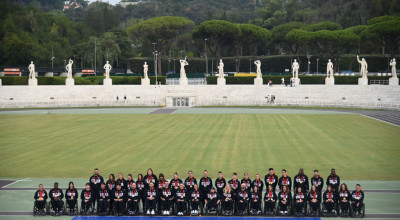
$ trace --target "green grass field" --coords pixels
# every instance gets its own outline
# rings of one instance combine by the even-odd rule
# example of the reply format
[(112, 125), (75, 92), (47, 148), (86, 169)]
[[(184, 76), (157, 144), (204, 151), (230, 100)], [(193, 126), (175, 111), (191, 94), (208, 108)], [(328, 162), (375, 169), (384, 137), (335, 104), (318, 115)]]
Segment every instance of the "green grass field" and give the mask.
[(253, 177), (256, 173), (265, 174), (270, 166), (278, 170), (286, 168), (292, 177), (302, 166), (308, 175), (312, 175), (312, 170), (319, 169), (322, 176), (326, 177), (332, 167), (336, 168), (339, 175), (345, 180), (400, 180), (400, 128), (392, 125), (354, 114), (181, 114), (159, 115), (137, 114), (108, 115), (74, 114), (39, 114), (37, 115), (0, 115), (0, 177), (7, 178), (50, 177), (87, 178), (95, 167), (99, 168), (103, 175), (120, 172), (133, 174), (144, 173), (150, 167), (157, 173), (164, 172), (169, 179), (176, 170), (184, 177), (190, 168), (199, 178), (203, 169), (208, 169), (211, 177), (215, 177), (218, 170), (224, 171), (228, 177), (234, 171), (239, 173), (248, 172)]

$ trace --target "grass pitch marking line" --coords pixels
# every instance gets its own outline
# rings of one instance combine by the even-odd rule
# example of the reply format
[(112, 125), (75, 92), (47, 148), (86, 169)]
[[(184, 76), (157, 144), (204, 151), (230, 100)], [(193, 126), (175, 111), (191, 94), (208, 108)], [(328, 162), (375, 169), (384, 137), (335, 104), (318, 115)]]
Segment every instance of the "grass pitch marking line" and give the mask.
[(1, 187), (4, 188), (5, 188), (15, 183), (25, 181), (33, 181), (29, 178), (27, 178), (23, 179), (17, 180), (4, 186)]
[(399, 127), (400, 127), (400, 125), (396, 124), (386, 121), (376, 118), (366, 115), (362, 114), (359, 115), (361, 115), (372, 119), (380, 121), (386, 123)]

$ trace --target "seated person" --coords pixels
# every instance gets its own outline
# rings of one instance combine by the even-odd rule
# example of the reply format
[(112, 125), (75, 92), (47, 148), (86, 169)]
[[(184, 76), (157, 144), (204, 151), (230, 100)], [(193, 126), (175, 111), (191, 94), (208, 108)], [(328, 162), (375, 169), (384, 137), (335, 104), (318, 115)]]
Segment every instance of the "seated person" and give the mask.
[(67, 204), (67, 208), (68, 208), (70, 212), (69, 214), (72, 215), (76, 210), (75, 209), (77, 202), (78, 196), (78, 192), (76, 188), (75, 189), (74, 184), (73, 182), (69, 182), (69, 186), (65, 193), (65, 196)]
[(193, 214), (199, 214), (198, 212), (198, 208), (201, 200), (202, 200), (201, 196), (202, 196), (199, 190), (199, 188), (197, 184), (194, 184), (193, 189), (191, 192), (190, 198), (190, 202), (192, 213)]
[(175, 197), (177, 208), (177, 215), (181, 215), (185, 214), (183, 213), (185, 209), (185, 204), (187, 200), (188, 194), (187, 196), (187, 192), (184, 186), (183, 182), (180, 182), (179, 184), (179, 188), (175, 190)]
[(155, 215), (155, 210), (157, 202), (158, 196), (159, 195), (156, 189), (155, 190), (155, 186), (154, 182), (149, 181), (149, 187), (146, 187), (144, 191), (144, 195), (143, 196), (145, 200), (145, 206), (147, 210), (146, 213), (146, 215)]
[(218, 194), (215, 189), (216, 188), (212, 187), (209, 193), (207, 193), (205, 200), (205, 204), (206, 204), (209, 211), (216, 211), (217, 209), (217, 207), (220, 202)]
[(49, 195), (49, 196), (51, 200), (51, 205), (55, 214), (56, 215), (58, 216), (62, 210), (64, 203), (62, 200), (64, 196), (64, 195), (61, 189), (58, 188), (58, 184), (56, 181), (54, 184), (54, 188), (50, 190)]
[(337, 202), (336, 193), (335, 194), (332, 190), (332, 186), (330, 185), (327, 186), (327, 191), (324, 192), (323, 197), (323, 201), (325, 208), (326, 206), (327, 212), (328, 214), (332, 214), (332, 211), (334, 207), (336, 202)]
[(341, 211), (342, 216), (348, 215), (349, 213), (350, 199), (351, 201), (350, 193), (348, 190), (347, 186), (344, 182), (343, 184), (341, 184), (339, 193), (338, 194), (339, 204)]
[(106, 184), (103, 182), (101, 182), (101, 186), (98, 195), (98, 205), (97, 203), (99, 210), (99, 214), (102, 215), (106, 215), (107, 213), (107, 209), (109, 208), (110, 198), (110, 194), (108, 189), (106, 189)]
[(135, 182), (133, 182), (128, 192), (127, 206), (128, 210), (128, 214), (134, 214), (139, 212), (139, 203), (141, 196), (140, 191), (138, 190)]
[(281, 188), (281, 191), (279, 192), (278, 197), (280, 209), (281, 214), (287, 214), (288, 212), (288, 206), (290, 205), (292, 198), (289, 186), (285, 185), (284, 184)]
[(47, 197), (48, 199), (47, 192), (44, 190), (43, 185), (44, 184), (39, 184), (39, 189), (36, 191), (34, 196), (36, 208), (38, 209), (38, 214), (45, 215), (45, 208)]
[(356, 190), (351, 193), (351, 200), (352, 208), (355, 214), (357, 215), (361, 214), (361, 208), (363, 207), (364, 193), (361, 189), (360, 183), (356, 185)]
[(302, 210), (305, 206), (307, 199), (307, 197), (305, 193), (303, 193), (303, 189), (302, 187), (298, 187), (297, 190), (294, 195), (294, 198), (295, 216), (301, 216), (302, 214)]
[(226, 184), (221, 198), (222, 202), (222, 210), (225, 211), (232, 212), (233, 210), (233, 198), (234, 194), (232, 189), (230, 185), (231, 184)]
[(256, 186), (254, 186), (253, 191), (251, 193), (251, 199), (250, 203), (252, 212), (257, 212), (259, 211), (261, 206), (261, 202), (262, 200), (260, 199), (262, 192), (258, 190), (258, 187)]
[(311, 188), (310, 192), (308, 194), (308, 199), (311, 209), (311, 211), (315, 216), (318, 212), (321, 200), (320, 192), (318, 192), (315, 185), (314, 184)]
[(161, 202), (162, 212), (163, 210), (163, 215), (168, 215), (170, 214), (170, 210), (171, 206), (173, 203), (174, 199), (174, 195), (172, 191), (169, 187), (169, 183), (167, 180), (164, 185), (163, 183), (163, 187), (162, 189), (160, 198)]
[(274, 189), (273, 184), (268, 184), (267, 192), (265, 193), (264, 200), (265, 210), (268, 214), (272, 214), (274, 211), (277, 198), (277, 196)]
[[(113, 192), (112, 194), (114, 207), (114, 214), (118, 216), (121, 216), (123, 213), (125, 205), (127, 194), (126, 196), (126, 192), (122, 187), (122, 186), (118, 181), (116, 184), (116, 188)], [(121, 181), (122, 183), (122, 180)]]
[(249, 195), (246, 189), (246, 185), (245, 184), (241, 184), (240, 190), (237, 195), (238, 215), (243, 215), (246, 209), (247, 204), (249, 200)]
[(94, 196), (92, 189), (91, 191), (91, 187), (90, 183), (86, 183), (85, 189), (81, 191), (81, 212), (86, 215), (89, 214), (89, 211), (92, 205), (95, 195)]

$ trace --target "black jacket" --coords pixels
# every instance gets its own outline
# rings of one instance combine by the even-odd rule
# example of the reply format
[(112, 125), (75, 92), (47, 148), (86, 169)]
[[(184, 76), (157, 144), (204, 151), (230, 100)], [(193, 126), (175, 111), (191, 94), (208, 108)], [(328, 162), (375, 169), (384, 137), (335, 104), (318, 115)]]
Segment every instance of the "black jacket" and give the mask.
[(223, 189), (224, 189), (226, 185), (226, 180), (224, 178), (220, 179), (219, 176), (215, 181), (215, 186), (217, 191), (220, 196), (223, 194)]
[(255, 187), (256, 185), (261, 193), (264, 187), (263, 181), (261, 179), (257, 181), (256, 179), (254, 180), (253, 180), (252, 184), (252, 188), (254, 188), (254, 185)]
[(127, 188), (127, 181), (123, 178), (124, 179), (119, 179), (119, 178), (115, 181), (121, 185), (121, 189), (126, 190)]
[(49, 196), (52, 201), (56, 198), (54, 197), (59, 197), (61, 201), (64, 197), (64, 195), (62, 190), (58, 188), (58, 189), (53, 188), (53, 190), (52, 188), (49, 192)]
[(303, 174), (303, 175), (298, 174), (298, 175), (295, 176), (293, 180), (293, 189), (296, 193), (297, 192), (297, 188), (300, 187), (302, 188), (302, 192), (307, 192), (309, 189), (309, 181), (308, 176)]
[(160, 194), (160, 198), (161, 197), (167, 200), (174, 200), (174, 195), (175, 195), (173, 191), (169, 188), (163, 188)]
[(101, 186), (100, 187), (100, 183), (104, 181), (103, 177), (101, 175), (95, 176), (97, 175), (94, 175), (89, 178), (89, 182), (91, 186), (91, 188), (93, 191), (97, 191), (99, 190)]
[(132, 179), (133, 180), (126, 180), (126, 190), (129, 190), (132, 186), (133, 182), (134, 183), (136, 182)]
[[(269, 191), (267, 191), (264, 196), (264, 201), (272, 200), (275, 201), (277, 200), (277, 196), (275, 192), (276, 191), (271, 191), (271, 196), (269, 192)], [(271, 197), (272, 195), (272, 199)]]
[(185, 183), (184, 183), (187, 190), (191, 191), (194, 190), (194, 184), (197, 184), (197, 182), (196, 178), (192, 177), (192, 178), (187, 177), (185, 180)]
[(144, 180), (145, 188), (149, 188), (149, 183), (152, 182), (154, 183), (154, 187), (157, 188), (158, 186), (158, 180), (156, 176), (157, 175), (152, 174), (154, 175), (149, 176), (149, 175), (144, 176)]
[(82, 190), (81, 195), (81, 200), (86, 200), (93, 201), (95, 199), (96, 195), (94, 195), (92, 189), (89, 190), (89, 192), (86, 188)]
[(175, 190), (175, 199), (176, 201), (180, 200), (184, 199), (183, 200), (187, 201), (189, 197), (188, 192), (185, 188), (183, 189), (177, 188), (179, 189)]
[[(43, 189), (42, 193), (40, 193), (40, 190), (38, 190), (35, 192), (34, 199), (36, 200), (41, 197), (45, 200), (47, 200), (48, 196), (46, 191), (44, 190)], [(39, 194), (43, 194), (41, 195)]]
[(278, 184), (278, 176), (275, 174), (272, 175), (268, 174), (266, 176), (265, 174), (264, 182), (265, 180), (266, 189), (268, 189), (268, 186), (271, 185), (272, 185), (273, 189), (275, 189), (277, 184)]
[(146, 198), (150, 198), (150, 196), (153, 196), (154, 199), (158, 200), (158, 199), (160, 195), (159, 196), (159, 191), (155, 188), (152, 189), (148, 188), (144, 190), (143, 197)]
[(279, 202), (282, 202), (285, 198), (287, 202), (288, 205), (291, 201), (292, 199), (292, 197), (291, 192), (285, 193), (283, 192), (279, 192), (278, 197)]
[(141, 191), (143, 191), (145, 188), (146, 187), (144, 181), (136, 181), (137, 188)]
[(201, 201), (203, 196), (202, 194), (198, 189), (197, 191), (193, 189), (190, 193), (190, 200), (193, 201), (197, 199), (200, 201)]
[(76, 188), (72, 189), (74, 190), (68, 189), (65, 191), (65, 196), (66, 200), (71, 200), (71, 197), (73, 197), (73, 200), (77, 200), (78, 198), (78, 192)]
[(232, 201), (234, 198), (234, 194), (232, 190), (231, 193), (227, 193), (223, 192), (221, 196), (222, 201), (223, 200), (226, 200), (226, 198), (230, 198)]
[(329, 192), (327, 191), (326, 190), (323, 194), (323, 200), (324, 202), (329, 199), (334, 200), (332, 201), (337, 202), (338, 200), (338, 198), (336, 192), (331, 191), (329, 195)]
[(308, 198), (307, 200), (307, 194), (303, 193), (303, 191), (300, 195), (297, 191), (295, 194), (294, 192), (293, 200), (296, 202), (300, 200), (300, 199), (304, 201), (302, 202), (307, 202)]
[(212, 200), (218, 200), (216, 201), (220, 200), (220, 197), (218, 193), (216, 192), (213, 193), (209, 192), (208, 194), (207, 192), (205, 199), (206, 199), (208, 203)]
[(232, 189), (234, 193), (236, 193), (240, 191), (240, 182), (237, 178), (235, 181), (232, 179), (228, 181), (228, 184), (230, 184)]
[(245, 184), (246, 188), (246, 190), (250, 190), (252, 182), (251, 179), (247, 179), (247, 181), (244, 177), (241, 181), (241, 184)]
[(282, 177), (279, 178), (278, 185), (280, 189), (281, 189), (283, 185), (287, 185), (288, 188), (291, 189), (292, 181), (290, 177), (288, 175), (286, 178), (282, 176)]
[(127, 193), (121, 186), (121, 190), (115, 189), (113, 191), (111, 196), (113, 200), (118, 199), (122, 199), (124, 203), (127, 199)]
[(340, 190), (337, 195), (338, 195), (340, 201), (341, 201), (345, 199), (345, 201), (343, 201), (343, 202), (347, 201), (345, 202), (350, 202), (352, 197), (351, 196), (350, 192), (348, 190), (344, 191)]
[(109, 180), (108, 179), (106, 183), (106, 187), (109, 191), (113, 191), (114, 190), (116, 186), (116, 182), (114, 182), (116, 181), (112, 182)]
[(253, 190), (250, 195), (251, 201), (257, 200), (257, 202), (261, 202), (262, 200), (262, 195), (261, 191), (258, 191), (256, 194)]
[(141, 195), (141, 191), (136, 188), (134, 189), (132, 189), (132, 188), (128, 190), (127, 193), (127, 199), (135, 200), (139, 201), (140, 200), (142, 196)]
[(322, 177), (318, 176), (313, 176), (311, 179), (311, 186), (314, 185), (318, 186), (317, 187), (317, 191), (321, 192), (323, 188), (324, 184), (324, 181)]
[(358, 203), (362, 203), (364, 199), (364, 192), (362, 190), (359, 192), (358, 193), (355, 189), (351, 194), (351, 198), (352, 202)]
[(199, 182), (199, 187), (200, 191), (204, 194), (208, 193), (213, 186), (213, 185), (212, 181), (210, 177), (204, 178), (206, 177), (202, 177)]
[(328, 186), (329, 185), (331, 186), (333, 190), (337, 192), (339, 188), (340, 184), (340, 177), (336, 175), (335, 176), (331, 174), (332, 175), (329, 175), (326, 181), (326, 185)]
[(316, 200), (317, 198), (317, 203), (320, 203), (321, 201), (321, 193), (317, 191), (316, 190), (315, 195), (311, 191), (309, 192), (307, 198), (308, 196), (308, 201), (310, 202), (314, 199), (314, 195)]
[(175, 191), (175, 190), (179, 189), (180, 185), (180, 183), (184, 183), (183, 182), (182, 180), (178, 178), (179, 179), (171, 179), (170, 184), (170, 186), (169, 187)]
[(107, 200), (111, 199), (111, 194), (109, 193), (113, 191), (109, 191), (108, 189), (100, 189), (98, 193), (97, 194), (97, 199), (100, 200)]
[(251, 197), (250, 196), (247, 190), (242, 191), (240, 190), (237, 194), (237, 201), (243, 200), (241, 201), (247, 200)]

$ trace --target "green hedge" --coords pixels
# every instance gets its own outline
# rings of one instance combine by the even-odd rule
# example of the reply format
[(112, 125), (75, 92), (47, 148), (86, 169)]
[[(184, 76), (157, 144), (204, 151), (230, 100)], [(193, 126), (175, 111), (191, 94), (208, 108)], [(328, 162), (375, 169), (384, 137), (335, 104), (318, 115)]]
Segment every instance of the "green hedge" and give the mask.
[[(254, 84), (254, 77), (240, 77), (226, 76), (226, 84)], [(325, 84), (325, 76), (320, 75), (318, 76), (299, 76), (300, 80), (301, 80), (301, 84)], [(335, 84), (351, 84), (355, 85), (358, 84), (358, 80), (361, 76), (335, 76)], [(281, 79), (285, 77), (285, 84), (289, 84), (291, 76), (263, 76), (263, 83), (266, 84), (271, 80), (273, 84), (281, 84)], [(371, 80), (388, 80), (391, 76), (369, 76), (368, 79)], [(206, 78), (208, 84), (217, 84), (217, 78), (219, 77), (214, 76), (210, 76)]]
[[(111, 76), (112, 81), (113, 85), (141, 85), (141, 77), (131, 76)], [(28, 85), (28, 77), (26, 76), (18, 77), (20, 76), (6, 76), (0, 77), (3, 85)], [(74, 77), (75, 85), (98, 85), (100, 79), (102, 84), (104, 77), (98, 76), (90, 76), (86, 77)], [(38, 85), (65, 85), (66, 77), (37, 77), (38, 81)], [(164, 85), (166, 84), (166, 76), (161, 76), (156, 79)], [(155, 84), (155, 77), (151, 75), (150, 80), (150, 84)]]

